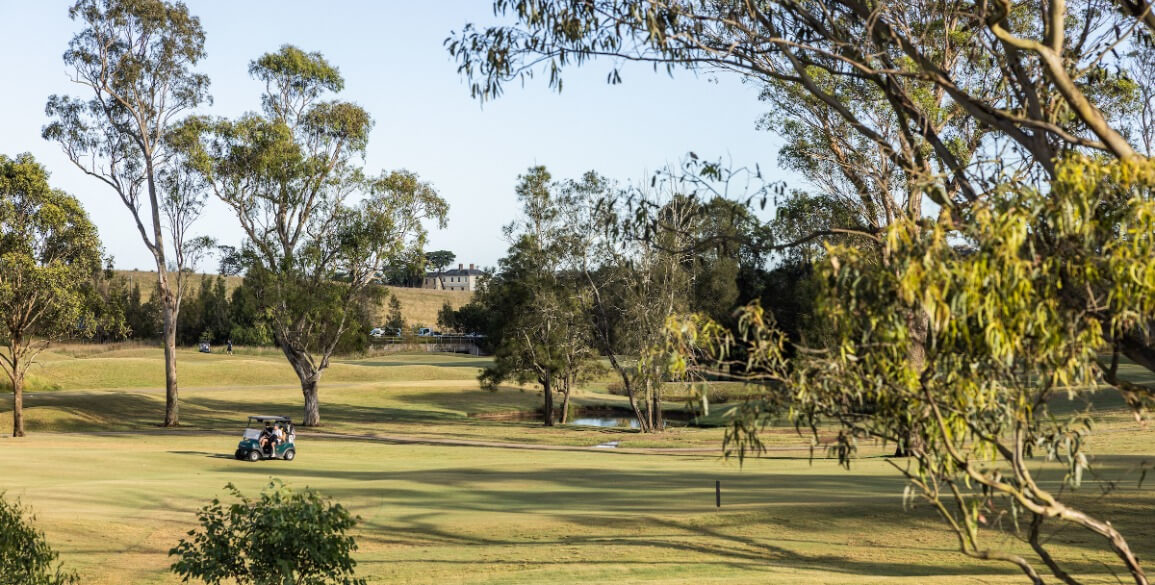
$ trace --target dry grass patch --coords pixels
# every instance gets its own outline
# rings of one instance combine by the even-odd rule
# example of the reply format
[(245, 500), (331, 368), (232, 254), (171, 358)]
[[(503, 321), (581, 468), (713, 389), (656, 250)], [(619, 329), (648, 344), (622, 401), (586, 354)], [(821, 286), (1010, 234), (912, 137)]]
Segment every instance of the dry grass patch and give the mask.
[[(402, 315), (408, 325), (415, 327), (437, 328), (437, 314), (446, 302), (456, 309), (472, 300), (472, 292), (384, 286), (387, 291), (398, 298), (402, 306)], [(129, 284), (140, 284), (142, 301), (149, 300), (155, 287), (156, 279), (156, 271), (118, 270), (115, 275)], [(192, 274), (188, 279), (186, 299), (198, 295), (202, 285), (216, 278), (215, 274)], [(244, 282), (244, 278), (240, 276), (225, 276), (226, 289), (229, 295)], [(378, 324), (384, 324), (388, 313), (388, 298), (385, 298), (377, 309), (376, 316)]]

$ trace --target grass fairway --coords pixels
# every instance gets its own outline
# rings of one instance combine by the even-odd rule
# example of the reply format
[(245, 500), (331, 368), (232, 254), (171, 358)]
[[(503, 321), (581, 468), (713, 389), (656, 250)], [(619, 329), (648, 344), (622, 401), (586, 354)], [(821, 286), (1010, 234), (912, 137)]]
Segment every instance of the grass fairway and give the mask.
[[(926, 507), (903, 511), (902, 482), (884, 457), (864, 457), (848, 473), (829, 460), (809, 461), (799, 438), (784, 429), (771, 431), (772, 457), (749, 460), (743, 468), (719, 458), (720, 429), (676, 429), (655, 438), (628, 431), (577, 427), (545, 429), (531, 422), (504, 422), (476, 416), (535, 408), (541, 401), (536, 391), (507, 387), (496, 393), (478, 391), (475, 376), (484, 359), (441, 355), (398, 355), (339, 363), (324, 377), (321, 389), (323, 432), (301, 432), (297, 461), (245, 463), (230, 458), (246, 413), (299, 414), (301, 398), (285, 363), (276, 356), (181, 355), (183, 430), (157, 430), (164, 397), (154, 379), (162, 368), (158, 349), (126, 347), (110, 353), (63, 347), (36, 369), (41, 389), (27, 395), (29, 438), (0, 438), (0, 490), (32, 507), (50, 542), (87, 585), (178, 583), (166, 553), (195, 523), (195, 512), (232, 482), (252, 497), (274, 476), (294, 487), (315, 487), (358, 513), (358, 573), (371, 583), (460, 584), (681, 583), (1024, 583), (1024, 579), (1007, 566), (968, 560), (954, 551), (955, 542)], [(1094, 438), (1098, 470), (1108, 478), (1127, 478), (1107, 498), (1091, 487), (1073, 498), (1081, 506), (1107, 514), (1143, 559), (1155, 553), (1155, 482), (1137, 483), (1136, 468), (1155, 459), (1151, 432), (1112, 410)], [(1089, 583), (1118, 582), (1099, 562), (1108, 560), (1099, 544), (1071, 529), (1051, 536), (1060, 552)], [(10, 396), (0, 398), (0, 434), (11, 428)], [(597, 405), (620, 400), (590, 388), (578, 399)], [(714, 481), (722, 481), (722, 508), (715, 509)], [(609, 440), (621, 441), (617, 450), (587, 448)], [(1058, 470), (1044, 473), (1048, 487), (1057, 488)], [(1021, 542), (989, 543), (1022, 551)]]

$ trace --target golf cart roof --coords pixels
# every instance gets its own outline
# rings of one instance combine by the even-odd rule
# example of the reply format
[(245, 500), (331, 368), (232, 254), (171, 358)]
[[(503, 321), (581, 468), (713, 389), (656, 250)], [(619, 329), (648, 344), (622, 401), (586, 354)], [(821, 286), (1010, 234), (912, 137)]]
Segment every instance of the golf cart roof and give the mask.
[(282, 422), (291, 423), (291, 418), (282, 416), (262, 415), (252, 415), (248, 417), (250, 421), (263, 422)]

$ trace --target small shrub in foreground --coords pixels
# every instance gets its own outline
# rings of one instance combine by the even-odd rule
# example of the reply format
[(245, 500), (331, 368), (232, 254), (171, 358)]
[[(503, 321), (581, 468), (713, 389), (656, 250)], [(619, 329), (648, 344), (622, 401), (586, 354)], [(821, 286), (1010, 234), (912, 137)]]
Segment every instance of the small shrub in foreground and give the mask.
[(188, 539), (184, 539), (168, 553), (179, 558), (170, 568), (186, 582), (194, 578), (211, 585), (234, 582), (238, 584), (364, 585), (365, 581), (354, 577), (355, 562), (350, 555), (358, 548), (353, 538), (345, 534), (359, 520), (339, 504), (331, 502), (309, 488), (296, 493), (278, 480), (270, 483), (257, 501), (247, 499), (231, 482), (226, 487), (238, 501), (226, 506), (217, 498), (198, 512), (199, 528), (188, 532)]

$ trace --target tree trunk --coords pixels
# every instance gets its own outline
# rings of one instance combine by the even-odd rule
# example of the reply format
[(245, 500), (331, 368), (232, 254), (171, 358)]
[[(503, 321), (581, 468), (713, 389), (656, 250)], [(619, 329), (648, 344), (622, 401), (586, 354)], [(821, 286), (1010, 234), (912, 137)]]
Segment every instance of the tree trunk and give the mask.
[(13, 386), (13, 437), (25, 437), (23, 410), (23, 375), (18, 373), (12, 378)]
[(654, 432), (654, 419), (653, 396), (653, 391), (652, 382), (647, 378), (644, 384), (644, 401), (646, 408), (646, 420), (645, 424), (646, 432)]
[(644, 414), (641, 409), (640, 405), (637, 401), (633, 385), (627, 374), (621, 369), (619, 369), (619, 374), (623, 381), (623, 385), (625, 389), (629, 403), (639, 424), (639, 429), (644, 433), (649, 432), (649, 428)]
[(562, 381), (562, 393), (563, 397), (561, 409), (560, 424), (564, 425), (568, 423), (568, 419), (571, 388), (571, 383), (569, 378), (564, 378)]
[(544, 392), (544, 426), (550, 427), (554, 426), (553, 405), (552, 387), (549, 378), (541, 380)]
[[(1119, 345), (1123, 354), (1136, 364), (1152, 372), (1155, 372), (1155, 344), (1150, 343), (1148, 338), (1140, 333), (1133, 333), (1126, 334), (1120, 341)], [(1148, 325), (1153, 330), (1155, 330), (1155, 325)]]
[(175, 301), (167, 290), (161, 290), (163, 297), (162, 307), (164, 347), (165, 365), (166, 407), (163, 427), (174, 427), (179, 426), (179, 413), (176, 359), (176, 328), (178, 309), (174, 307)]
[(665, 426), (661, 402), (661, 388), (660, 383), (653, 388), (651, 395), (652, 399), (651, 406), (653, 425), (651, 428), (651, 432), (664, 432)]
[(279, 339), (282, 351), (297, 375), (300, 382), (304, 401), (304, 417), (301, 425), (308, 427), (320, 426), (318, 388), (318, 383), (321, 376), (321, 371), (315, 369), (304, 352), (293, 349), (284, 341)]
[(319, 407), (317, 383), (319, 381), (315, 378), (301, 381), (302, 392), (304, 397), (304, 416), (303, 425), (309, 427), (319, 426), (320, 422), (319, 413)]
[[(920, 311), (912, 311), (907, 316), (907, 325), (909, 329), (911, 341), (908, 353), (908, 361), (913, 371), (922, 371), (926, 361), (926, 341), (929, 330), (929, 318)], [(904, 430), (904, 436), (896, 445), (894, 457), (903, 458), (912, 456), (922, 450), (921, 430), (918, 416), (912, 416), (910, 421)]]

